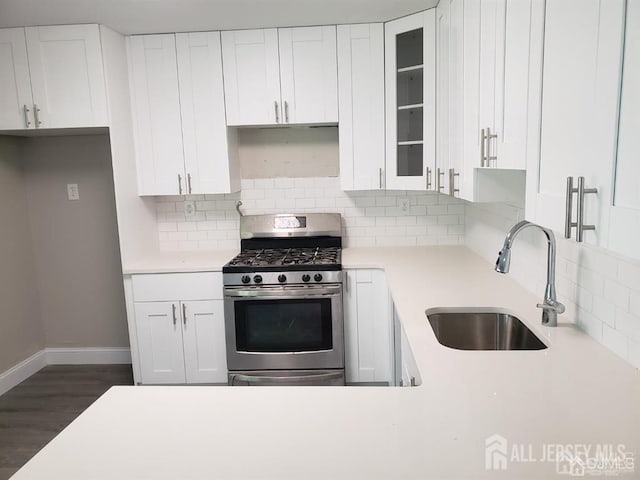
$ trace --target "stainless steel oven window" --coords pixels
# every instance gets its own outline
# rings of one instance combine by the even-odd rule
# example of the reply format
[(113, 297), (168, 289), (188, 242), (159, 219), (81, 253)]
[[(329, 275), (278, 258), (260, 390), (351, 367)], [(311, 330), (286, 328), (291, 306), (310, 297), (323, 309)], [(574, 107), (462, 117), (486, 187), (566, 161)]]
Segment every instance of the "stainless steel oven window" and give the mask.
[(234, 303), (234, 310), (236, 341), (236, 350), (243, 352), (265, 353), (284, 352), (308, 352), (326, 350), (331, 350), (333, 346), (331, 302), (330, 298), (302, 298), (300, 299), (257, 299)]

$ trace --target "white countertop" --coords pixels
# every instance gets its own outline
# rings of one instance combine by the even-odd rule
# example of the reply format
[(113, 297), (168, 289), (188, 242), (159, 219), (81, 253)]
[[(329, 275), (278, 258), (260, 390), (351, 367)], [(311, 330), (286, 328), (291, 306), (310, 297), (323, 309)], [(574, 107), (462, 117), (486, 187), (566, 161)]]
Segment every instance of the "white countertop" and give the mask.
[(216, 251), (176, 252), (158, 252), (131, 263), (123, 266), (123, 275), (137, 274), (158, 273), (190, 272), (213, 271), (221, 271), (223, 266), (239, 253), (239, 250), (220, 250)]
[[(414, 388), (356, 387), (264, 387), (259, 389), (222, 387), (113, 387), (18, 472), (13, 479), (299, 479), (445, 479), (509, 478), (538, 479), (555, 477), (555, 463), (509, 463), (508, 471), (485, 471), (485, 439), (496, 432), (511, 441), (530, 445), (536, 458), (545, 444), (621, 444), (635, 453), (635, 472), (621, 478), (640, 478), (640, 372), (588, 337), (561, 315), (558, 328), (541, 327), (538, 297), (530, 294), (505, 275), (496, 274), (490, 265), (465, 247), (428, 247), (420, 248), (361, 248), (343, 250), (344, 268), (384, 267), (395, 305), (408, 337), (422, 377), (422, 385)], [(499, 306), (515, 312), (550, 348), (538, 351), (458, 351), (439, 345), (424, 314), (427, 308)]]

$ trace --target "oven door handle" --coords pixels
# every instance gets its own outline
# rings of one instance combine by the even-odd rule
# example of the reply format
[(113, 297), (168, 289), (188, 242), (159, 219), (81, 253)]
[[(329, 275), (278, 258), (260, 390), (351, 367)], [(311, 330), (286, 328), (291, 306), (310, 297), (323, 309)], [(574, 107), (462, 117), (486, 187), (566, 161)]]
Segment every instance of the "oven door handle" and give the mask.
[(260, 298), (273, 297), (282, 298), (286, 297), (303, 298), (307, 298), (323, 296), (333, 296), (341, 294), (341, 286), (329, 286), (325, 287), (297, 288), (288, 288), (286, 287), (273, 289), (273, 290), (264, 288), (258, 289), (246, 289), (224, 288), (224, 296), (232, 298)]
[(345, 373), (340, 372), (332, 372), (328, 373), (294, 376), (270, 376), (238, 374), (231, 374), (231, 380), (230, 385), (234, 386), (236, 381), (243, 382), (260, 384), (261, 383), (271, 383), (275, 381), (282, 383), (293, 383), (308, 380), (328, 380), (341, 378)]

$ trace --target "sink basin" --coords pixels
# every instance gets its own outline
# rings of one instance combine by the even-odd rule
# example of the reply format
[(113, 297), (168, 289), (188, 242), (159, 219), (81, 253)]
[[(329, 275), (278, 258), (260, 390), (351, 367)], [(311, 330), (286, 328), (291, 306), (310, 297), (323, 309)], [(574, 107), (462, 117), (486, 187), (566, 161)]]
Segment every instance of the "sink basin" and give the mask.
[(438, 340), (442, 345), (459, 350), (540, 350), (548, 347), (518, 318), (510, 314), (494, 310), (485, 310), (477, 309), (472, 311), (433, 310), (427, 313), (427, 317)]

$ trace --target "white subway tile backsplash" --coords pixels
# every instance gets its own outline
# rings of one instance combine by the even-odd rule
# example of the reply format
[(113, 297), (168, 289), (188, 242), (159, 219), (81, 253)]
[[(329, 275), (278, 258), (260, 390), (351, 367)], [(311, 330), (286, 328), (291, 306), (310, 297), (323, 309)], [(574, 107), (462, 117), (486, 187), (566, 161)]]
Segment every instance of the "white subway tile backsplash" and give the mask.
[(628, 288), (621, 284), (613, 280), (607, 279), (604, 284), (604, 298), (606, 299), (618, 307), (625, 311), (629, 311), (629, 304), (630, 292)]
[(593, 301), (593, 309), (592, 311), (596, 317), (606, 324), (612, 327), (616, 326), (615, 325), (615, 305), (602, 297), (598, 296), (594, 296)]
[[(179, 197), (157, 197), (158, 232), (161, 249), (166, 251), (191, 249), (206, 250), (239, 247), (239, 221), (235, 206), (240, 199), (243, 203), (242, 209), (245, 214), (252, 214), (290, 212), (334, 212), (342, 214), (344, 227), (344, 243), (348, 246), (396, 246), (409, 245), (462, 244), (464, 236), (464, 205), (458, 200), (431, 192), (407, 191), (384, 191), (378, 190), (345, 192), (340, 189), (339, 179), (334, 177), (312, 178), (242, 179), (241, 184), (242, 191), (234, 194)], [(196, 215), (187, 219), (184, 214), (184, 203), (187, 199), (196, 201)], [(399, 199), (408, 199), (409, 210), (404, 211), (400, 208)]]
[(627, 359), (628, 355), (628, 339), (619, 331), (607, 325), (603, 325), (603, 332), (602, 341), (604, 345), (617, 354), (623, 358)]

